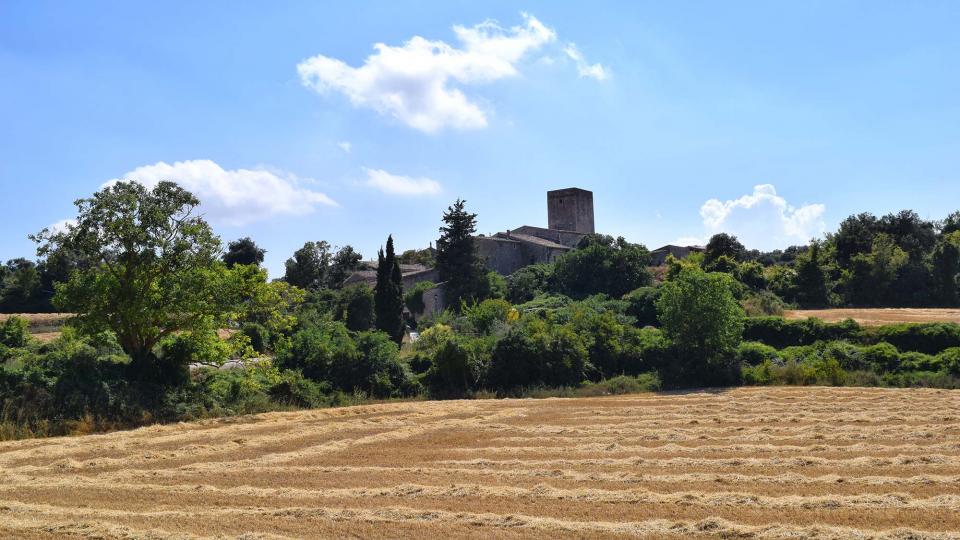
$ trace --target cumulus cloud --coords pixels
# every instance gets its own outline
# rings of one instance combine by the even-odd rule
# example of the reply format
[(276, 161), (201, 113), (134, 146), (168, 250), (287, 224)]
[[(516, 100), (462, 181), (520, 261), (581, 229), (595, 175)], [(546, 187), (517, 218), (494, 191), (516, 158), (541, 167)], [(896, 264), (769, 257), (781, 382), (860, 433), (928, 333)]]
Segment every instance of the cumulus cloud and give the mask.
[(338, 147), (346, 153), (350, 153), (352, 149), (352, 144), (348, 141), (341, 141), (337, 143)]
[(63, 219), (55, 223), (51, 224), (46, 227), (51, 234), (57, 234), (62, 233), (69, 232), (69, 229), (77, 224), (77, 221), (74, 219)]
[(436, 181), (425, 177), (416, 178), (393, 174), (381, 169), (374, 169), (364, 168), (368, 178), (363, 184), (389, 194), (409, 196), (435, 195), (440, 193), (442, 189), (440, 184)]
[(196, 195), (201, 200), (201, 209), (209, 220), (230, 225), (239, 225), (279, 215), (302, 215), (311, 212), (319, 205), (336, 206), (336, 202), (323, 193), (300, 187), (302, 180), (293, 175), (273, 172), (263, 169), (243, 169), (227, 170), (210, 160), (188, 160), (170, 164), (163, 162), (139, 167), (104, 185), (108, 185), (121, 180), (136, 181), (150, 188), (165, 180), (172, 181)]
[(703, 204), (700, 211), (704, 226), (710, 234), (725, 232), (736, 235), (748, 248), (765, 249), (782, 248), (792, 244), (808, 242), (811, 238), (824, 234), (825, 228), (823, 217), (826, 207), (822, 204), (808, 204), (797, 207), (790, 205), (782, 196), (778, 195), (774, 186), (770, 184), (762, 184), (754, 187), (753, 193), (735, 199), (723, 201), (716, 199), (710, 199)]
[(583, 55), (574, 43), (570, 43), (565, 47), (564, 52), (575, 64), (577, 68), (578, 74), (581, 78), (592, 78), (599, 81), (603, 81), (609, 78), (609, 69), (598, 63), (593, 64), (589, 64)]
[[(525, 56), (556, 40), (556, 32), (529, 14), (523, 14), (523, 24), (506, 28), (491, 20), (469, 27), (457, 25), (452, 28), (460, 47), (416, 35), (398, 47), (377, 42), (373, 52), (360, 67), (353, 67), (338, 59), (321, 54), (302, 61), (297, 67), (302, 84), (320, 93), (334, 91), (345, 95), (355, 107), (370, 108), (423, 132), (434, 133), (447, 128), (465, 130), (487, 127), (487, 114), (478, 104), (463, 93), (462, 87), (515, 76), (519, 73), (518, 62)], [(591, 77), (606, 76), (601, 65), (588, 66), (580, 55), (585, 70)]]

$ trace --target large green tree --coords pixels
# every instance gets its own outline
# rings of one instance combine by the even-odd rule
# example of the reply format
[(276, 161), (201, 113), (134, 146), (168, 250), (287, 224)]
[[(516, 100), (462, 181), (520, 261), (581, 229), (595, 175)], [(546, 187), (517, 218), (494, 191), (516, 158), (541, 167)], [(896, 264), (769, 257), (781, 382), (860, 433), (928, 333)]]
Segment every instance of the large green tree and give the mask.
[(236, 264), (253, 265), (259, 265), (263, 263), (266, 250), (262, 249), (249, 237), (244, 237), (229, 243), (228, 248), (222, 259), (225, 264), (231, 268)]
[(327, 241), (307, 241), (303, 247), (294, 252), (293, 256), (286, 261), (284, 280), (293, 285), (304, 289), (315, 290), (323, 287), (326, 283), (331, 258), (330, 245)]
[(363, 256), (350, 245), (347, 245), (337, 250), (336, 255), (333, 255), (327, 277), (327, 285), (331, 288), (341, 288), (344, 282), (353, 272), (359, 268)]
[(826, 276), (821, 266), (820, 245), (819, 241), (813, 241), (808, 251), (798, 257), (795, 267), (796, 273), (796, 293), (798, 302), (805, 307), (821, 307), (827, 304), (827, 293)]
[(60, 250), (78, 254), (89, 263), (89, 267), (71, 272), (68, 280), (56, 285), (55, 305), (60, 309), (75, 313), (75, 323), (83, 333), (113, 331), (124, 351), (132, 357), (134, 369), (146, 377), (159, 374), (154, 348), (164, 337), (183, 332), (206, 332), (221, 327), (244, 308), (243, 303), (263, 275), (257, 272), (230, 272), (220, 260), (220, 242), (203, 219), (196, 214), (198, 198), (171, 182), (161, 182), (151, 189), (135, 182), (120, 181), (104, 188), (89, 198), (76, 201), (78, 213), (75, 225), (64, 231), (43, 231), (34, 237), (39, 243), (38, 253), (42, 256)]
[(404, 302), (401, 270), (396, 258), (392, 236), (387, 239), (386, 252), (380, 250), (378, 257), (377, 279), (374, 291), (374, 302), (376, 318), (375, 325), (377, 329), (386, 332), (395, 342), (401, 343), (404, 332), (404, 325), (402, 314)]
[(445, 282), (445, 295), (447, 303), (455, 309), (459, 309), (462, 301), (469, 302), (483, 298), (489, 286), (485, 269), (476, 252), (473, 237), (476, 230), (476, 215), (465, 210), (465, 200), (458, 199), (443, 215), (444, 226), (440, 228), (441, 235), (437, 242), (436, 266), (441, 281)]
[(705, 250), (705, 266), (709, 265), (721, 257), (728, 257), (736, 261), (742, 261), (746, 253), (746, 249), (742, 243), (735, 236), (725, 233), (719, 233), (712, 236), (709, 240)]
[(736, 283), (731, 276), (721, 273), (706, 273), (694, 267), (683, 268), (676, 278), (662, 284), (657, 302), (658, 318), (666, 335), (680, 352), (680, 363), (708, 365), (720, 361), (725, 353), (732, 351), (740, 342), (744, 326), (744, 312), (732, 293)]
[(576, 299), (600, 293), (619, 298), (628, 292), (651, 283), (652, 276), (648, 269), (651, 261), (649, 253), (643, 245), (629, 243), (622, 237), (615, 239), (611, 236), (597, 235), (588, 235), (581, 240), (576, 249), (564, 254), (556, 260), (550, 280), (553, 289)]

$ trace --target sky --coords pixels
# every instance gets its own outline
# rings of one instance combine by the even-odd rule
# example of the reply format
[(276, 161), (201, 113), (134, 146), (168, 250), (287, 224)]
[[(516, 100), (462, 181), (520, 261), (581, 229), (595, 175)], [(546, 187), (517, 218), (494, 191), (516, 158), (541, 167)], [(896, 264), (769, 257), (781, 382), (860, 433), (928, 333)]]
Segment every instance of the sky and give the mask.
[(777, 249), (821, 236), (850, 214), (915, 209), (923, 218), (940, 219), (960, 206), (960, 2), (807, 1), (801, 2), (283, 2), (60, 2), (0, 0), (0, 260), (36, 254), (28, 235), (76, 216), (72, 201), (89, 196), (111, 180), (176, 181), (200, 197), (204, 214), (224, 242), (248, 235), (267, 250), (266, 265), (273, 277), (282, 276), (284, 260), (306, 241), (325, 240), (336, 246), (351, 245), (371, 259), (390, 233), (400, 250), (424, 247), (437, 238), (442, 212), (459, 197), (478, 215), (478, 233), (491, 233), (525, 225), (546, 226), (546, 190), (578, 186), (593, 191), (597, 230), (656, 248), (667, 243), (700, 243), (717, 231), (731, 232), (752, 248)]

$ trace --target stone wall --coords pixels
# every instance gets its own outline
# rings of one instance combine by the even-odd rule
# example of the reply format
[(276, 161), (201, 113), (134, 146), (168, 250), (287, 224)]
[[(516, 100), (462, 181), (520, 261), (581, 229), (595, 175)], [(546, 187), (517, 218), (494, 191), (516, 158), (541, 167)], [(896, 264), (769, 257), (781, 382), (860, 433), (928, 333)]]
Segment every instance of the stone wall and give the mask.
[(550, 229), (573, 231), (584, 233), (594, 233), (594, 220), (593, 197), (592, 192), (577, 188), (569, 188), (560, 190), (548, 191), (547, 195), (548, 201), (548, 225)]

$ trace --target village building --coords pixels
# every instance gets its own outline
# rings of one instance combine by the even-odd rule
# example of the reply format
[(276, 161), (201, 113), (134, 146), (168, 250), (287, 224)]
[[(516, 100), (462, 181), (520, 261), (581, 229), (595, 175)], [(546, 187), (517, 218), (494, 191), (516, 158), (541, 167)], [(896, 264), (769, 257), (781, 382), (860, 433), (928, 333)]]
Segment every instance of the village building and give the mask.
[(490, 236), (478, 236), (474, 239), (478, 255), (490, 269), (504, 275), (508, 275), (528, 265), (553, 262), (561, 255), (575, 248), (582, 238), (594, 232), (593, 192), (578, 188), (559, 189), (547, 192), (548, 220), (548, 228), (526, 225)]

